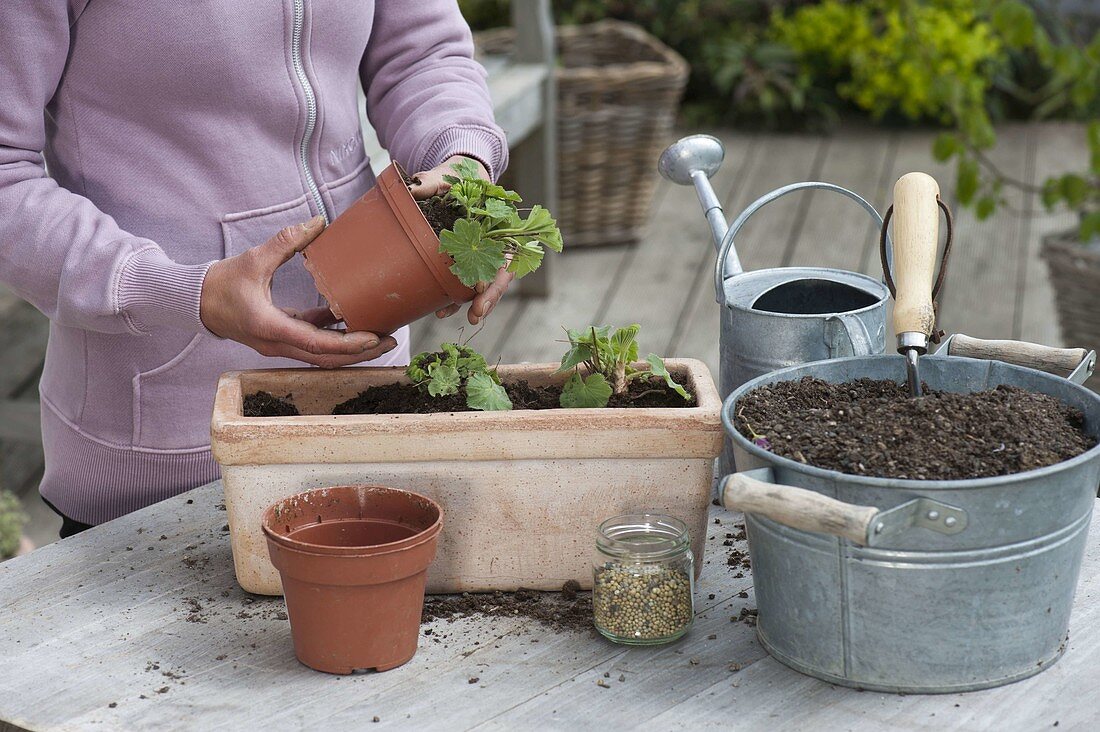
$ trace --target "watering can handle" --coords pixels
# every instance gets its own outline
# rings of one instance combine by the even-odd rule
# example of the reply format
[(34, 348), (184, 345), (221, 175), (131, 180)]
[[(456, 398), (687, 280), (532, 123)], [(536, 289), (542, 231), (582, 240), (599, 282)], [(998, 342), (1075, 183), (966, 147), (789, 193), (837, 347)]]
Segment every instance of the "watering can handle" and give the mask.
[(1077, 383), (1082, 383), (1092, 375), (1096, 364), (1096, 353), (1082, 348), (1057, 348), (1028, 342), (1011, 340), (987, 340), (975, 338), (962, 334), (954, 334), (946, 340), (940, 350), (948, 355), (1000, 361), (1065, 377)]
[(875, 354), (875, 347), (866, 325), (860, 317), (848, 313), (830, 314), (826, 319), (825, 336), (830, 358), (840, 358), (854, 356), (866, 356)]
[[(751, 216), (768, 204), (786, 195), (797, 191), (817, 189), (835, 192), (850, 198), (856, 202), (870, 214), (876, 225), (876, 231), (882, 228), (883, 219), (873, 205), (853, 191), (832, 183), (811, 181), (797, 183), (781, 187), (763, 195), (743, 210), (730, 226), (723, 239), (716, 259), (714, 271), (714, 284), (717, 302), (721, 305), (725, 305), (724, 281), (727, 274), (733, 275), (741, 273), (743, 269), (734, 246), (735, 237)], [(892, 264), (892, 247), (888, 239), (886, 245), (888, 263)]]
[(765, 468), (732, 474), (723, 478), (718, 490), (724, 508), (765, 517), (785, 526), (806, 531), (837, 536), (859, 546), (876, 546), (915, 526), (947, 535), (961, 533), (969, 523), (965, 510), (929, 498), (919, 497), (888, 509), (846, 503), (806, 489), (775, 483), (772, 468)]

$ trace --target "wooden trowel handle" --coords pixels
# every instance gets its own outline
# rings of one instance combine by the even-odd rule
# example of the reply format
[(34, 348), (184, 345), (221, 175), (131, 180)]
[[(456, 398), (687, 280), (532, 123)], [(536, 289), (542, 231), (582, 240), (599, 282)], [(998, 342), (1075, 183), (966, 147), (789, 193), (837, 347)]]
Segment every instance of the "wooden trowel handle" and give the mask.
[(893, 324), (896, 333), (918, 332), (930, 337), (935, 324), (932, 296), (938, 241), (939, 211), (938, 204), (939, 186), (931, 176), (917, 171), (905, 175), (896, 182), (894, 189), (893, 232), (893, 277), (896, 291)]
[(1088, 350), (1081, 348), (1056, 348), (1033, 343), (1009, 340), (986, 340), (973, 338), (963, 334), (955, 334), (951, 340), (948, 353), (954, 356), (961, 356), (982, 359), (993, 359), (1062, 376), (1066, 376), (1075, 370), (1088, 355)]

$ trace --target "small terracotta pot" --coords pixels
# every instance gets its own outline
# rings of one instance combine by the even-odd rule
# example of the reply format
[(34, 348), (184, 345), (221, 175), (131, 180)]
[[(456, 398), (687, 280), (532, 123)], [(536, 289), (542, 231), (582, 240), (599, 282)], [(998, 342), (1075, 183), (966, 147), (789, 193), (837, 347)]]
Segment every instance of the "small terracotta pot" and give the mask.
[(434, 560), (443, 514), (437, 503), (416, 493), (378, 486), (342, 486), (309, 490), (276, 503), (264, 512), (262, 523), (271, 559), (281, 576), (296, 656), (306, 666), (329, 673), (346, 674), (362, 669), (390, 670), (409, 661), (416, 653), (428, 565)]
[(454, 303), (464, 303), (473, 299), (476, 291), (465, 286), (449, 269), (454, 260), (439, 251), (439, 239), (419, 209), (406, 184), (403, 172), (395, 162), (378, 176), (376, 185), (338, 217), (303, 252), (305, 265), (335, 316), (342, 319), (350, 331), (367, 331), (383, 335)]

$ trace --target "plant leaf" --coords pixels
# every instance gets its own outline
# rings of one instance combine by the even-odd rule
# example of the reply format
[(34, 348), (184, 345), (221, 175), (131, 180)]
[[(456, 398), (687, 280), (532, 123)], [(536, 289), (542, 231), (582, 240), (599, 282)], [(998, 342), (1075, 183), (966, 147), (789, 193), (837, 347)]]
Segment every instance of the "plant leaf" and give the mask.
[(560, 406), (564, 408), (601, 408), (606, 406), (612, 393), (611, 388), (602, 374), (594, 373), (583, 379), (579, 373), (574, 373), (565, 384), (560, 399)]
[(467, 180), (480, 178), (477, 164), (471, 158), (462, 158), (451, 166), (453, 170), (457, 172), (460, 177)]
[(514, 273), (517, 279), (521, 278), (534, 271), (540, 266), (544, 256), (544, 251), (540, 245), (532, 241), (520, 241), (512, 253), (512, 258), (507, 271)]
[(483, 237), (483, 228), (476, 222), (466, 219), (460, 219), (455, 222), (453, 231), (443, 231), (440, 235), (440, 251), (452, 256), (454, 263), (450, 269), (466, 286), (471, 287), (482, 281), (492, 281), (498, 270), (506, 264), (502, 242)]
[(1062, 194), (1067, 206), (1074, 209), (1078, 208), (1085, 200), (1089, 193), (1089, 185), (1085, 178), (1079, 175), (1073, 174), (1067, 174), (1062, 176), (1061, 181)]
[(485, 181), (484, 190), (485, 195), (488, 197), (514, 203), (522, 202), (522, 198), (515, 191), (505, 189), (498, 185)]
[(957, 175), (956, 195), (961, 204), (968, 205), (972, 202), (979, 188), (979, 177), (980, 173), (978, 163), (971, 159), (961, 159), (958, 164)]
[(482, 372), (472, 375), (466, 383), (467, 405), (472, 409), (487, 411), (502, 411), (511, 410), (513, 406), (504, 388), (487, 373)]
[(488, 368), (485, 358), (479, 353), (468, 347), (461, 347), (459, 356), (457, 359), (457, 369), (461, 378), (468, 378), (473, 375), (479, 373), (487, 372)]
[[(1093, 173), (1100, 174), (1100, 120), (1095, 120), (1089, 124), (1087, 134), (1091, 156), (1090, 166)], [(1100, 34), (1098, 34), (1097, 38), (1100, 38)]]
[(959, 148), (959, 144), (955, 136), (949, 133), (943, 133), (937, 137), (933, 144), (932, 150), (934, 158), (938, 161), (943, 162), (949, 159)]
[(991, 196), (983, 196), (977, 200), (975, 207), (975, 214), (978, 220), (985, 220), (994, 213), (997, 205), (997, 200)]
[(610, 345), (615, 358), (618, 362), (622, 362), (628, 365), (636, 361), (638, 357), (638, 346), (636, 338), (640, 330), (640, 324), (633, 324), (629, 326), (617, 329), (610, 338)]
[(506, 203), (498, 199), (492, 198), (487, 198), (484, 203), (483, 207), (471, 209), (474, 213), (481, 214), (491, 219), (495, 222), (506, 221), (511, 217), (514, 209)]
[(667, 369), (662, 359), (655, 354), (649, 354), (645, 360), (649, 364), (651, 373), (656, 376), (664, 378), (667, 385), (686, 400), (691, 402), (692, 398), (683, 386), (676, 382)]
[(437, 362), (430, 365), (428, 371), (430, 378), (428, 385), (428, 393), (433, 397), (457, 394), (461, 381), (458, 370), (450, 364), (445, 362)]
[(420, 386), (430, 378), (425, 365), (428, 358), (433, 355), (431, 352), (422, 352), (413, 357), (405, 373), (412, 383)]
[(1079, 237), (1082, 242), (1088, 242), (1094, 237), (1100, 236), (1100, 211), (1096, 211), (1088, 214), (1082, 217), (1079, 230)]
[(1041, 197), (1044, 207), (1049, 211), (1053, 210), (1062, 199), (1062, 191), (1059, 178), (1049, 178), (1044, 182)]
[(588, 343), (574, 343), (566, 354), (562, 357), (561, 364), (556, 373), (561, 373), (575, 368), (591, 358), (592, 350)]
[(556, 252), (562, 251), (563, 245), (562, 238), (555, 221), (548, 210), (539, 205), (535, 205), (528, 216), (522, 223), (521, 229), (528, 235), (538, 240)]

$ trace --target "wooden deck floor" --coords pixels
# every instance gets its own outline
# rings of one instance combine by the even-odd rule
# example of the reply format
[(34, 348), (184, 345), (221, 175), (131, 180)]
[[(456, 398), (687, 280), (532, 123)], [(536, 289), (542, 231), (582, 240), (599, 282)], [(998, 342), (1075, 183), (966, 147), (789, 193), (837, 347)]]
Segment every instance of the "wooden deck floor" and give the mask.
[[(567, 250), (551, 264), (551, 295), (546, 299), (505, 298), (471, 343), (488, 356), (506, 362), (558, 361), (562, 353), (562, 326), (640, 323), (642, 351), (700, 358), (717, 370), (718, 309), (710, 282), (714, 251), (693, 190), (660, 182), (646, 236), (638, 246)], [(1047, 215), (1034, 196), (1012, 195), (1012, 208), (985, 222), (977, 222), (970, 211), (956, 210), (957, 236), (949, 276), (941, 302), (941, 328), (987, 338), (1013, 338), (1060, 345), (1048, 276), (1037, 255), (1042, 234), (1072, 226), (1072, 215)], [(932, 161), (930, 149), (935, 132), (853, 128), (828, 136), (714, 131), (727, 145), (726, 163), (713, 182), (730, 219), (760, 195), (787, 183), (815, 179), (850, 187), (884, 211), (895, 179), (907, 172), (920, 169), (938, 178), (946, 201), (954, 204), (953, 171)], [(876, 234), (870, 218), (849, 200), (825, 192), (792, 195), (769, 206), (752, 219), (739, 237), (738, 250), (746, 269), (791, 265), (822, 265), (879, 275)], [(1082, 129), (1077, 125), (1053, 123), (1009, 126), (1000, 129), (1000, 144), (993, 157), (1006, 173), (1030, 182), (1075, 167), (1086, 154)], [(0, 292), (0, 397), (35, 402), (47, 325), (39, 313), (9, 294)], [(56, 533), (56, 522), (34, 495), (42, 464), (41, 449), (30, 441), (0, 441), (0, 484), (21, 493), (33, 517), (34, 537), (44, 542)], [(446, 321), (425, 321), (414, 326), (413, 352), (435, 347), (442, 341), (470, 337), (472, 330), (460, 315)]]

